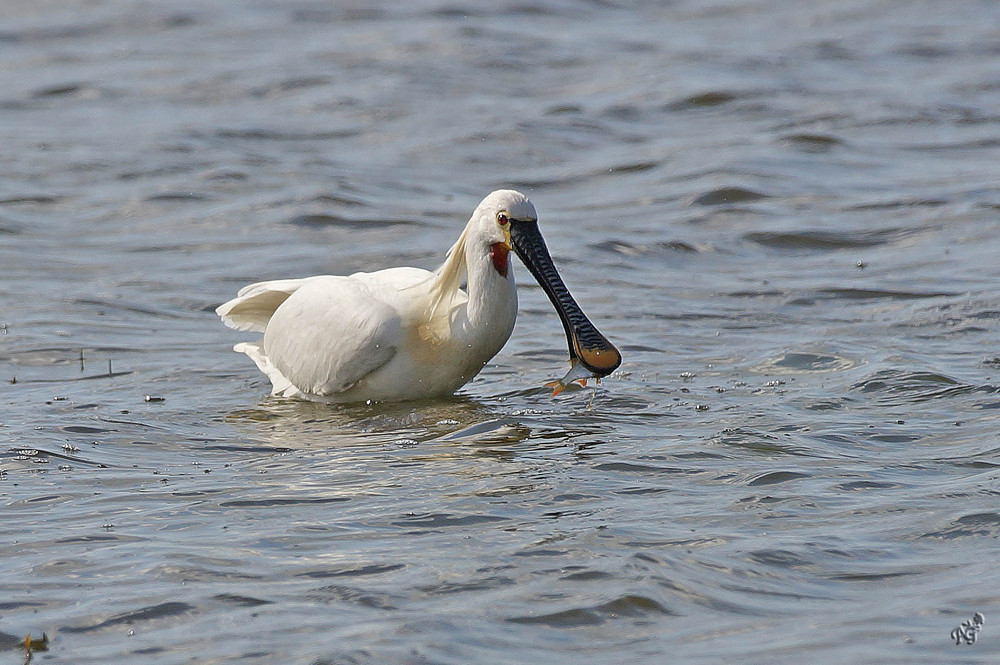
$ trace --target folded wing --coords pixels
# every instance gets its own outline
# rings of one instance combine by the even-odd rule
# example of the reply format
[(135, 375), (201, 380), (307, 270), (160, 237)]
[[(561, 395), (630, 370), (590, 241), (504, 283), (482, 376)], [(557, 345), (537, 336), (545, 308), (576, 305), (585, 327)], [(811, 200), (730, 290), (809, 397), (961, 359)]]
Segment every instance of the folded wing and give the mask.
[(346, 391), (390, 361), (403, 342), (402, 325), (397, 311), (373, 295), (368, 286), (349, 277), (324, 276), (305, 279), (285, 298), (268, 320), (262, 345), (263, 354), (276, 371), (301, 393), (324, 396)]
[(215, 310), (226, 326), (239, 330), (264, 332), (271, 317), (277, 308), (309, 278), (260, 282), (243, 287), (238, 293), (237, 297), (221, 305)]

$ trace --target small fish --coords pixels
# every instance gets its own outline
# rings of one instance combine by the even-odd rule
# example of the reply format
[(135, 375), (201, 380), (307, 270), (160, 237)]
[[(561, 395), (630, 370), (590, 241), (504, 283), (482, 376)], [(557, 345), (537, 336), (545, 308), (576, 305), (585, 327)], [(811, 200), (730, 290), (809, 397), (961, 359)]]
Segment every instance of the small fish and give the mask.
[(588, 368), (575, 357), (570, 360), (572, 366), (565, 376), (558, 380), (546, 383), (545, 386), (553, 389), (553, 397), (557, 396), (566, 388), (570, 385), (575, 382), (586, 388), (587, 382), (590, 378), (594, 378), (599, 385), (602, 375), (594, 372)]
[(44, 631), (42, 637), (38, 639), (33, 639), (29, 633), (21, 644), (29, 656), (33, 652), (44, 651), (48, 651), (49, 639), (46, 633)]

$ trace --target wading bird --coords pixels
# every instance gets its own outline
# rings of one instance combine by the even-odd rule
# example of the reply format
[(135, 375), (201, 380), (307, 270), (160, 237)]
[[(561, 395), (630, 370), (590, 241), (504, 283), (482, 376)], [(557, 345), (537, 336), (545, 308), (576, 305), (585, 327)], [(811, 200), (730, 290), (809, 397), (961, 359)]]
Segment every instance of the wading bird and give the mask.
[(538, 228), (535, 208), (525, 195), (512, 190), (497, 190), (482, 200), (441, 266), (433, 272), (408, 266), (346, 276), (321, 276), (256, 283), (242, 288), (236, 297), (215, 310), (227, 327), (264, 333), (261, 341), (237, 343), (233, 350), (247, 354), (273, 383), (272, 394), (328, 402), (399, 401), (449, 395), (472, 379), (505, 344), (514, 328), (518, 299), (508, 251), (513, 248), (551, 300), (563, 324), (569, 346), (571, 369), (562, 379), (548, 384), (556, 395), (569, 384), (608, 375), (622, 363), (618, 350), (595, 328), (571, 296), (555, 268)]

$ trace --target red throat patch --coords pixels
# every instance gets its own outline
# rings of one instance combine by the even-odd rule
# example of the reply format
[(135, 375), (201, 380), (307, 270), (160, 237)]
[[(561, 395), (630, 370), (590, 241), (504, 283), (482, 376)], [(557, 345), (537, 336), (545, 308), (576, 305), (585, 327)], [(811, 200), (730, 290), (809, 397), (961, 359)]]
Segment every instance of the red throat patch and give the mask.
[(509, 269), (509, 248), (506, 243), (494, 243), (491, 247), (491, 256), (493, 264), (498, 273), (503, 277), (507, 277)]

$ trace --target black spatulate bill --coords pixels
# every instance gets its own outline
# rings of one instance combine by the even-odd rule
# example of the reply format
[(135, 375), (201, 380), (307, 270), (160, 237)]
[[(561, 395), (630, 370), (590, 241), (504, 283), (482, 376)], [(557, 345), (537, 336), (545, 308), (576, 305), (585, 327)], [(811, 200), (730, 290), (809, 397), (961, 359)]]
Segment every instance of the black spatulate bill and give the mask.
[(615, 346), (597, 330), (573, 298), (556, 269), (535, 220), (511, 220), (510, 227), (511, 242), (515, 251), (543, 289), (555, 308), (562, 322), (567, 338), (571, 360), (576, 357), (594, 376), (603, 377), (614, 371), (621, 363), (621, 355)]

